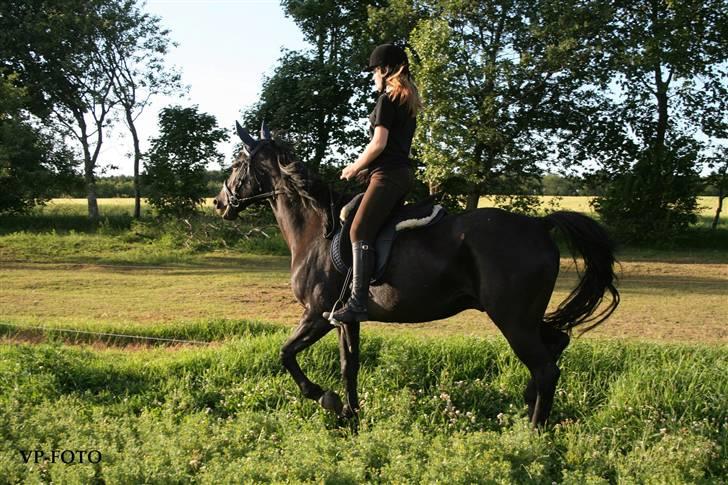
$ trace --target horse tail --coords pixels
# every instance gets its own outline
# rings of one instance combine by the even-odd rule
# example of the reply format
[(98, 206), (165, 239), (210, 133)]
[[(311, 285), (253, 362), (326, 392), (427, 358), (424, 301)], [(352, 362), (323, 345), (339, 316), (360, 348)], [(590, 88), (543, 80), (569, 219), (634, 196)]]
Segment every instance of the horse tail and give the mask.
[[(565, 236), (576, 263), (576, 253), (580, 254), (584, 261), (585, 270), (581, 275), (577, 286), (555, 311), (545, 315), (544, 323), (557, 329), (570, 333), (573, 328), (580, 325), (587, 325), (581, 333), (593, 329), (609, 317), (619, 304), (620, 296), (614, 284), (617, 278), (614, 272), (615, 256), (615, 244), (601, 225), (592, 219), (579, 213), (568, 211), (559, 211), (544, 217)], [(611, 301), (603, 310), (594, 315), (595, 311), (602, 302), (607, 291), (611, 294)]]

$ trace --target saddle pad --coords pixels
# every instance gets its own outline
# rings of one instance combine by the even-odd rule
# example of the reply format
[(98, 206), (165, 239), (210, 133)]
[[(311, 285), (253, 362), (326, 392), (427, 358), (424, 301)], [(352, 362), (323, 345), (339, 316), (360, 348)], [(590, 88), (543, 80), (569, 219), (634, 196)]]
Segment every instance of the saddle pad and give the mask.
[[(375, 242), (376, 261), (371, 283), (375, 284), (379, 283), (386, 267), (393, 244), (396, 238), (396, 233), (400, 231), (434, 224), (446, 215), (446, 210), (439, 205), (433, 205), (432, 198), (428, 198), (415, 204), (408, 204), (398, 208), (380, 230)], [(331, 250), (331, 257), (335, 267), (341, 274), (346, 274), (352, 265), (351, 246), (349, 232), (355, 211), (360, 203), (363, 193), (356, 196), (342, 208), (340, 215), (342, 224), (332, 239)]]

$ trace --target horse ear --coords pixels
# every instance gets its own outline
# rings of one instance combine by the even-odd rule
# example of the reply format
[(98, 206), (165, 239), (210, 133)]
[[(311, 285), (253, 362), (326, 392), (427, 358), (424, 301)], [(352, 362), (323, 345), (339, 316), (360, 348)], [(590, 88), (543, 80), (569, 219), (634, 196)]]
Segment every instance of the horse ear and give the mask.
[(263, 120), (261, 127), (260, 135), (260, 139), (263, 140), (271, 140), (271, 136), (270, 131), (266, 125), (265, 120)]
[(247, 151), (250, 152), (254, 148), (257, 143), (246, 129), (244, 128), (236, 121), (236, 130), (238, 135), (242, 141)]

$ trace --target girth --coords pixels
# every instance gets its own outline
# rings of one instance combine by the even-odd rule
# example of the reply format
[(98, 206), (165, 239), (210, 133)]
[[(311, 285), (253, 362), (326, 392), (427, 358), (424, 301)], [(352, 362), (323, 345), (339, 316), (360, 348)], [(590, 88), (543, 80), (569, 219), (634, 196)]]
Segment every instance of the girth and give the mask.
[[(387, 265), (390, 253), (399, 231), (428, 226), (436, 223), (447, 214), (442, 206), (434, 204), (432, 196), (413, 204), (407, 204), (395, 210), (379, 231), (375, 243), (376, 261), (370, 284), (380, 284)], [(333, 237), (331, 247), (331, 257), (334, 265), (340, 273), (347, 274), (352, 263), (351, 244), (349, 233), (354, 217), (363, 197), (364, 193), (360, 193), (342, 208), (340, 215), (341, 224)]]

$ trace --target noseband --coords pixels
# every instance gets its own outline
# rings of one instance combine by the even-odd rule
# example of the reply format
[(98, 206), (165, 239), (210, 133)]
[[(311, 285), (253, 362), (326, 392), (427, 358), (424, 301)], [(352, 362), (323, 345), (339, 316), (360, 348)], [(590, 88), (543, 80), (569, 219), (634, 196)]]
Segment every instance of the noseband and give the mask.
[[(261, 199), (274, 198), (282, 191), (275, 190), (264, 193), (258, 194), (253, 196), (242, 198), (237, 197), (234, 192), (229, 189), (225, 180), (223, 183), (223, 190), (227, 196), (229, 205), (236, 208), (242, 203)], [(235, 190), (239, 189), (240, 182), (237, 182)]]
[[(240, 198), (236, 194), (242, 184), (242, 169), (234, 179), (235, 185), (233, 190), (230, 190), (227, 184), (227, 179), (223, 183), (223, 191), (226, 195), (228, 199), (228, 205), (235, 208), (239, 207), (241, 203), (263, 199), (274, 198), (283, 191), (274, 190), (248, 197)], [(262, 143), (259, 143), (248, 156), (250, 163), (252, 163), (253, 157), (262, 145)], [(258, 186), (258, 187), (262, 187), (254, 170), (252, 172)], [(250, 172), (250, 165), (248, 165), (249, 170)]]

